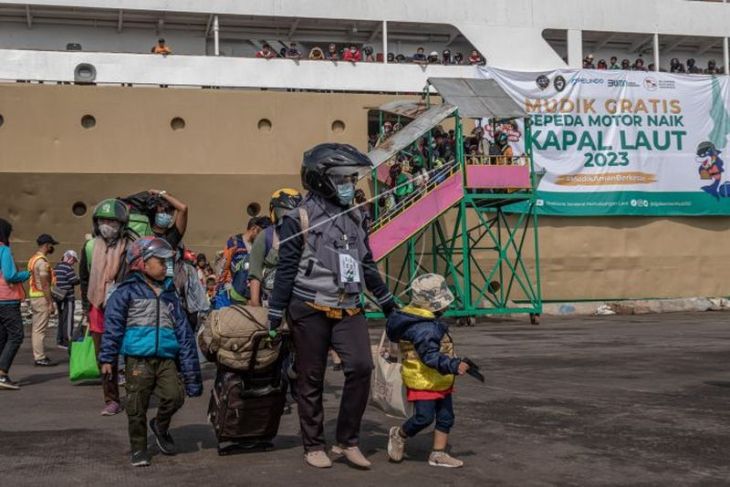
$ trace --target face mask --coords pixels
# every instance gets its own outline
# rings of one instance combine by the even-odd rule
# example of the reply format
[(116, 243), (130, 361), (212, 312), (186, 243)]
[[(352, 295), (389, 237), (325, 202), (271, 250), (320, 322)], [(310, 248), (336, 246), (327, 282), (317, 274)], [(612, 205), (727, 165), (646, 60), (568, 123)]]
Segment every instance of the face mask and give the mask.
[(99, 224), (99, 232), (104, 240), (109, 240), (117, 236), (119, 231), (119, 228), (109, 224)]
[(354, 197), (355, 192), (355, 188), (354, 184), (350, 183), (344, 183), (346, 184), (337, 185), (337, 198), (339, 203), (344, 206), (350, 205)]
[(155, 216), (155, 225), (161, 228), (166, 229), (171, 227), (173, 223), (173, 215), (168, 213), (157, 213)]

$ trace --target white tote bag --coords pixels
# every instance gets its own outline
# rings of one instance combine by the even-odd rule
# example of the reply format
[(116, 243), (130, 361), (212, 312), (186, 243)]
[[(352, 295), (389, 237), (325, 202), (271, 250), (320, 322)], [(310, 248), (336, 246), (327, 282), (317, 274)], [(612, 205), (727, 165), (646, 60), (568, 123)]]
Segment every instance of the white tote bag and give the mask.
[(374, 367), (372, 376), (370, 400), (373, 405), (384, 412), (388, 416), (405, 419), (412, 415), (413, 407), (407, 400), (407, 392), (402, 380), (401, 372), (402, 366), (402, 358), (399, 350), (396, 355), (397, 361), (393, 362), (384, 356), (384, 352), (393, 349), (393, 347), (384, 348), (387, 333), (383, 332), (379, 345), (373, 352)]

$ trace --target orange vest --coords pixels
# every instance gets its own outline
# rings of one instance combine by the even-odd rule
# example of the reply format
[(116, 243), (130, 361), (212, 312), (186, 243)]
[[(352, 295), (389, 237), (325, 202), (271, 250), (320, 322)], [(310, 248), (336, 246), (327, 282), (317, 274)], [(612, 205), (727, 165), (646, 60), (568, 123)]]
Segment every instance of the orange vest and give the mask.
[[(39, 252), (34, 255), (28, 262), (28, 269), (31, 275), (29, 285), (30, 290), (29, 294), (30, 298), (37, 298), (44, 297), (45, 295), (41, 286), (37, 283), (34, 269), (39, 260), (44, 260), (48, 263), (47, 257), (43, 254)], [(55, 276), (49, 264), (49, 271), (51, 275), (51, 285), (55, 284)]]

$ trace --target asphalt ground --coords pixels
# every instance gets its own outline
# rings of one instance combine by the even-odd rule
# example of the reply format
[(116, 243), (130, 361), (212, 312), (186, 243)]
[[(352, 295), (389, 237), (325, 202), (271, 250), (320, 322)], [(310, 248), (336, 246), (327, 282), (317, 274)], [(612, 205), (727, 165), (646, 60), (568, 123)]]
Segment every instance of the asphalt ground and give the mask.
[[(370, 471), (359, 471), (341, 462), (325, 472), (304, 465), (296, 414), (285, 415), (273, 451), (218, 457), (214, 434), (205, 417), (214, 369), (209, 365), (204, 368), (206, 390), (202, 398), (189, 399), (174, 419), (171, 431), (180, 451), (174, 458), (155, 454), (152, 467), (137, 470), (129, 465), (125, 415), (101, 418), (102, 397), (99, 385), (70, 385), (63, 351), (50, 348), (50, 356), (64, 362), (56, 368), (34, 368), (27, 337), (10, 374), (23, 385), (21, 391), (0, 391), (0, 486), (76, 486), (329, 485), (349, 486), (360, 485), (567, 485), (730, 485), (730, 315), (721, 313), (566, 318), (543, 317), (542, 326), (530, 326), (526, 320), (481, 320), (476, 327), (451, 329), (459, 353), (481, 364), (487, 379), (484, 385), (468, 377), (458, 379), (455, 397), (456, 424), (450, 439), (452, 454), (465, 461), (465, 468), (453, 470), (427, 466), (431, 437), (425, 433), (407, 443), (408, 458), (401, 464), (389, 463), (386, 456), (387, 430), (398, 422), (369, 407), (364, 418), (361, 447), (374, 464)], [(329, 370), (325, 400), (327, 437), (332, 440), (343, 374)], [(372, 331), (373, 343), (383, 330), (375, 325)]]

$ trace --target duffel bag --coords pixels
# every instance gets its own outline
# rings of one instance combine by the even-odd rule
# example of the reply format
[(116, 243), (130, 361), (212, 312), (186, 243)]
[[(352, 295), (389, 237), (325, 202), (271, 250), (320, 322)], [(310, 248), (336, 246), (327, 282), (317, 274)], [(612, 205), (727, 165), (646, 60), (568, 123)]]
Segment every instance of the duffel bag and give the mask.
[[(255, 342), (255, 334), (259, 332), (257, 336), (269, 331), (266, 325), (268, 308), (236, 304), (231, 306), (215, 310), (209, 314), (199, 332), (198, 339), (201, 350), (206, 357), (215, 361), (219, 364), (235, 370), (246, 371), (251, 369), (251, 363)], [(267, 341), (261, 343), (255, 357), (254, 370), (259, 370), (272, 364), (277, 359), (280, 352), (280, 343), (271, 342), (264, 338), (258, 338)]]

